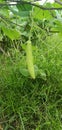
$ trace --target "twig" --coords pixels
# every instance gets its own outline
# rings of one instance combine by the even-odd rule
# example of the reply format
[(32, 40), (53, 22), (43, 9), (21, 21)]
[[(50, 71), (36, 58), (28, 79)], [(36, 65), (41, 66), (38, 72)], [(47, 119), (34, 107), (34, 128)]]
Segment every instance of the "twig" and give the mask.
[(31, 2), (29, 2), (23, 1), (25, 2), (21, 1), (15, 1), (11, 3), (6, 2), (8, 3), (0, 3), (0, 7), (5, 6), (12, 6), (13, 4), (13, 6), (22, 4), (22, 5), (26, 4), (34, 6), (39, 8), (43, 10), (62, 10), (62, 7), (56, 8), (58, 7), (50, 7), (52, 8), (41, 6), (43, 5), (38, 5)]

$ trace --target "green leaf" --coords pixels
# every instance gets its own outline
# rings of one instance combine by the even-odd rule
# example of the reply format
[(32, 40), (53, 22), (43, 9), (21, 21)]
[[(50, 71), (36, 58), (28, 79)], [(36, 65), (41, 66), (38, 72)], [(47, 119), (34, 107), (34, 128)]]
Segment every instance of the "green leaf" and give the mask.
[(57, 20), (56, 22), (55, 20), (55, 28), (54, 26), (53, 31), (59, 31), (59, 33), (62, 33), (62, 23), (61, 22)]
[(9, 7), (9, 8), (13, 14), (23, 17), (25, 17), (29, 16), (29, 11), (24, 10), (26, 11), (20, 10), (16, 7)]
[(56, 10), (55, 13), (56, 11), (56, 16), (58, 21), (62, 22), (62, 16), (60, 12)]
[(32, 9), (32, 5), (28, 4), (23, 4), (25, 5), (20, 4), (22, 5), (16, 5), (17, 8), (19, 12), (22, 11), (31, 11)]
[(0, 3), (5, 2), (5, 0), (0, 0)]
[(43, 11), (36, 7), (34, 7), (33, 12), (33, 16), (35, 19), (39, 19), (40, 20), (41, 19), (42, 21), (43, 17)]
[(33, 17), (36, 19), (42, 20), (45, 19), (51, 19), (52, 17), (50, 13), (50, 11), (46, 10), (42, 10), (36, 7), (34, 7), (33, 13)]
[(20, 32), (14, 29), (7, 28), (3, 26), (2, 29), (5, 35), (11, 39), (11, 40), (15, 40), (19, 38), (20, 36)]
[(46, 74), (41, 68), (40, 70), (36, 64), (34, 67), (36, 76), (39, 76), (44, 80), (48, 79), (46, 78)]
[(46, 78), (46, 74), (41, 68), (40, 70), (39, 68), (38, 73), (43, 80), (44, 80), (48, 79)]
[(59, 4), (55, 2), (52, 4), (52, 7), (58, 8), (62, 8), (62, 5)]
[(20, 73), (24, 76), (29, 76), (28, 70), (24, 68), (20, 68)]

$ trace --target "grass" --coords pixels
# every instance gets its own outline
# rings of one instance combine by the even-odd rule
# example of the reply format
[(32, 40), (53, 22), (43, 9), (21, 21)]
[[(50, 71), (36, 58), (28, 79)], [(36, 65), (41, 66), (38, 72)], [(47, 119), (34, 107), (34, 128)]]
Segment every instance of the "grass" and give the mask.
[[(2, 54), (0, 57), (0, 125), (1, 129), (6, 130), (62, 130), (62, 49), (62, 45), (61, 41), (62, 39), (59, 39), (59, 36), (54, 36), (53, 34), (52, 38), (48, 36), (45, 42), (46, 43), (39, 43), (39, 46), (34, 48), (35, 50), (35, 54), (33, 50), (34, 59), (35, 57), (34, 62), (38, 70), (37, 73), (36, 79), (34, 80), (28, 75), (26, 75), (25, 68), (27, 71), (26, 66), (25, 59), (25, 55), (21, 53), (18, 49), (12, 49), (11, 51), (7, 52), (7, 56), (6, 56)], [(45, 80), (45, 76), (46, 74), (46, 78)], [(22, 72), (20, 71), (23, 70)]]

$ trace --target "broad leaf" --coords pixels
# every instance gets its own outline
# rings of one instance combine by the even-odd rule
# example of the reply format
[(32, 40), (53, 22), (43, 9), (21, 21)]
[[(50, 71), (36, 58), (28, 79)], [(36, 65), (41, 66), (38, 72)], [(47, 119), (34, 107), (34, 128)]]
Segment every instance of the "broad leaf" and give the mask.
[(20, 32), (14, 29), (7, 28), (3, 26), (2, 29), (5, 35), (9, 37), (11, 40), (15, 40), (19, 38), (20, 36)]

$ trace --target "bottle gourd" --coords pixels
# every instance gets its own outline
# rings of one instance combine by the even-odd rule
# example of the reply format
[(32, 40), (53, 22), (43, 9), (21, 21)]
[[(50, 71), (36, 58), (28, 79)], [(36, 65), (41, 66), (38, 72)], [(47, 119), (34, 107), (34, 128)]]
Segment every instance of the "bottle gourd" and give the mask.
[(30, 40), (27, 41), (26, 50), (26, 58), (28, 70), (30, 74), (30, 75), (34, 80), (35, 78), (35, 74), (33, 61), (32, 49), (32, 45)]

